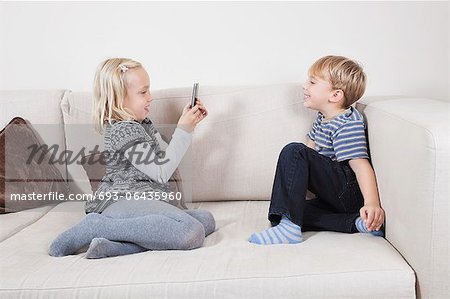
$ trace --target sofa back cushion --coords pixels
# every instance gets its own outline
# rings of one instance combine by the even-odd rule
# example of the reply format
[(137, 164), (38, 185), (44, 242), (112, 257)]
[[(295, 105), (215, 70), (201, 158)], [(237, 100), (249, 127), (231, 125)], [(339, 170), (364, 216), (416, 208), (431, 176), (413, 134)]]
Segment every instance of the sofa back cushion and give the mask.
[[(187, 173), (182, 173), (184, 190), (188, 189), (193, 201), (250, 200), (269, 200), (279, 151), (289, 142), (305, 142), (307, 133), (316, 113), (303, 107), (301, 86), (297, 84), (287, 84), (255, 86), (219, 87), (200, 86), (199, 97), (209, 111), (208, 117), (199, 124), (195, 130), (191, 149), (186, 156), (184, 163), (191, 164)], [(177, 125), (182, 109), (190, 99), (192, 87), (152, 91), (153, 101), (150, 107), (150, 117), (155, 124), (168, 127)], [(79, 134), (71, 134), (67, 124), (91, 124), (91, 93), (66, 93), (62, 105), (66, 129), (67, 145), (69, 149), (81, 142)], [(69, 174), (84, 180), (79, 186), (86, 193), (90, 192), (89, 180), (81, 167), (68, 165)], [(99, 140), (87, 130), (81, 137), (88, 143), (92, 140)]]
[(87, 175), (81, 164), (81, 159), (95, 152), (101, 152), (104, 150), (103, 137), (95, 131), (92, 122), (92, 115), (91, 111), (92, 105), (92, 97), (91, 93), (85, 92), (67, 92), (64, 97), (61, 103), (61, 108), (63, 116), (66, 141), (67, 152), (69, 156), (67, 165), (69, 185), (72, 194), (92, 194), (91, 186)]

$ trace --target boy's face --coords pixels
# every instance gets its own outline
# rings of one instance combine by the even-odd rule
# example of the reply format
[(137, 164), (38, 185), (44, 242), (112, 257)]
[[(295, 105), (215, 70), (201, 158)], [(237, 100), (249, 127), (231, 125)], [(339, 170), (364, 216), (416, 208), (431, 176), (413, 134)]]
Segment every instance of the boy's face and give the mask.
[(149, 90), (150, 84), (149, 77), (146, 71), (142, 68), (135, 68), (129, 70), (126, 75), (127, 87), (127, 95), (124, 100), (123, 105), (134, 113), (137, 121), (141, 121), (148, 115), (149, 111), (150, 102), (152, 101), (152, 97)]
[(317, 77), (310, 75), (303, 85), (304, 101), (304, 107), (320, 111), (324, 111), (329, 103), (329, 99), (331, 99), (334, 93), (330, 81), (326, 80)]

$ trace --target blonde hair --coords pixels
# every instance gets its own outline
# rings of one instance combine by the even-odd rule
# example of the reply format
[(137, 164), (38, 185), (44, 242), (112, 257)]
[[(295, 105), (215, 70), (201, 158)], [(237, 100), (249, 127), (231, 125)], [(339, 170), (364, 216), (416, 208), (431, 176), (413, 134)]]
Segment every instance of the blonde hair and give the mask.
[(333, 89), (339, 89), (343, 91), (344, 95), (344, 107), (347, 108), (360, 99), (364, 95), (366, 84), (366, 75), (363, 70), (362, 66), (358, 63), (348, 58), (341, 56), (333, 56), (326, 56), (319, 59), (311, 66), (308, 72), (309, 76), (314, 76), (329, 81)]
[(97, 132), (103, 133), (105, 125), (108, 121), (110, 125), (112, 120), (126, 120), (135, 119), (134, 113), (124, 107), (123, 104), (124, 99), (127, 95), (127, 84), (126, 75), (129, 69), (142, 67), (141, 63), (127, 58), (111, 58), (102, 62), (97, 68), (94, 80), (93, 89), (93, 121)]

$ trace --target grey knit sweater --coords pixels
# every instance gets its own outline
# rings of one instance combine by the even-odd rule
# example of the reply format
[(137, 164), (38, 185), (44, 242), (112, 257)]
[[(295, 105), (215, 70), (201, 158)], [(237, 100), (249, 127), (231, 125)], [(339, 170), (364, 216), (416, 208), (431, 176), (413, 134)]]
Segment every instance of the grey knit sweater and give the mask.
[[(147, 118), (141, 122), (133, 121), (115, 121), (106, 127), (104, 135), (106, 161), (106, 173), (94, 195), (93, 200), (87, 201), (85, 205), (85, 212), (89, 213), (93, 212), (100, 213), (119, 198), (136, 192), (140, 193), (149, 192), (169, 192), (169, 184), (156, 181), (137, 169), (124, 155), (127, 150), (136, 145), (145, 142), (149, 144), (156, 156), (164, 160), (164, 153), (161, 149), (156, 137), (157, 131), (150, 120)], [(107, 200), (108, 196), (111, 199)]]

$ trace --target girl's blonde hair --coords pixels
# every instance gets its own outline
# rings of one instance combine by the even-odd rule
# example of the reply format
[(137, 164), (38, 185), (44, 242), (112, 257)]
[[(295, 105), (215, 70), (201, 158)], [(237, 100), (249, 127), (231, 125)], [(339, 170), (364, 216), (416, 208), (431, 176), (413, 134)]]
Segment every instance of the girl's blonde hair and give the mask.
[(310, 68), (308, 72), (310, 76), (314, 76), (329, 81), (333, 89), (341, 89), (344, 93), (344, 107), (347, 108), (361, 98), (365, 91), (366, 83), (366, 76), (361, 65), (351, 59), (341, 56), (325, 56), (316, 61)]
[(93, 89), (93, 119), (96, 131), (102, 134), (107, 121), (110, 125), (112, 120), (126, 120), (135, 119), (134, 113), (123, 107), (123, 103), (124, 99), (127, 95), (127, 85), (126, 74), (130, 69), (142, 67), (141, 63), (127, 58), (112, 58), (104, 61), (97, 68), (94, 80)]

